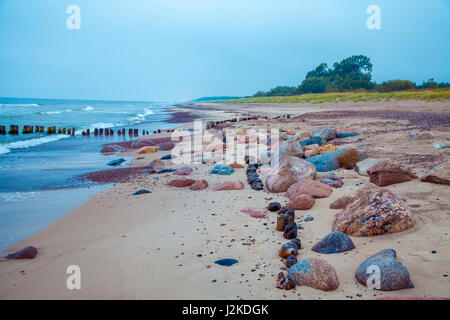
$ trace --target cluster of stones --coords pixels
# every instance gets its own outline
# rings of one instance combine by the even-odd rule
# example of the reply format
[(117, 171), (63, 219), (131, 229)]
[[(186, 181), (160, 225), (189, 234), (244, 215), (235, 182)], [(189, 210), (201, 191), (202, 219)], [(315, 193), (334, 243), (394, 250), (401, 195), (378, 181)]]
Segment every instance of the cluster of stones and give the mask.
[(263, 184), (257, 172), (258, 164), (249, 164), (246, 170), (247, 180), (253, 190), (263, 190)]

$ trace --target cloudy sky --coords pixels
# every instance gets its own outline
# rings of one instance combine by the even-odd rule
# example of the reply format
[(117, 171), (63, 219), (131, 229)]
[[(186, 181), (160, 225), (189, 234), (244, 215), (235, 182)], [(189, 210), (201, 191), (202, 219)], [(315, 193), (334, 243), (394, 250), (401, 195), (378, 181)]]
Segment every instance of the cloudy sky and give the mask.
[[(409, 79), (419, 83), (431, 77), (438, 81), (450, 82), (450, 0), (444, 0), (220, 0), (24, 0), (0, 0), (0, 97), (62, 98), (163, 101), (179, 102), (198, 97), (223, 95), (244, 96), (279, 85), (299, 85), (307, 72), (322, 62), (332, 64), (354, 54), (363, 54), (370, 57), (374, 65), (373, 80)], [(369, 5), (378, 5), (381, 10), (381, 30), (369, 30), (365, 24), (369, 16), (366, 12)], [(69, 30), (66, 23), (70, 15), (65, 12), (69, 5), (78, 5), (81, 11), (81, 29)]]

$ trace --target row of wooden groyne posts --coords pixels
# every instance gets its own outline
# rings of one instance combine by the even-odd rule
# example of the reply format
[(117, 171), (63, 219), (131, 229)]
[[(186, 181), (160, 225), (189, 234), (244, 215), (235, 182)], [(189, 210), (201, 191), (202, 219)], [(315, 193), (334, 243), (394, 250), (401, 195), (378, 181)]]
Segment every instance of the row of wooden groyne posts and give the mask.
[[(36, 126), (24, 125), (22, 129), (22, 134), (42, 133), (53, 134), (65, 134), (75, 136), (75, 128), (56, 128), (56, 126), (48, 126), (45, 130), (45, 126)], [(92, 131), (89, 129), (82, 131), (82, 136), (91, 136), (91, 134), (94, 136), (114, 136), (115, 132), (112, 128), (96, 128)], [(10, 134), (11, 135), (18, 135), (20, 132), (20, 127), (17, 125), (11, 125), (8, 132), (6, 126), (0, 124), (0, 135)], [(139, 129), (133, 129), (131, 128), (127, 130), (129, 136), (139, 136)], [(126, 136), (126, 129), (120, 129), (116, 131), (118, 136)], [(150, 131), (142, 130), (142, 135), (148, 135)], [(153, 133), (161, 133), (161, 129), (156, 131), (153, 131)]]
[[(22, 134), (40, 133), (55, 134), (65, 134), (75, 136), (75, 128), (56, 128), (56, 126), (48, 126), (46, 129), (45, 126), (38, 126), (24, 125), (22, 129)], [(237, 122), (249, 120), (256, 120), (260, 118), (256, 116), (241, 118), (236, 118), (220, 121), (207, 121), (205, 126), (207, 130), (217, 128), (221, 124), (228, 122)], [(115, 133), (113, 129), (109, 128), (96, 128), (92, 131), (89, 129), (82, 131), (83, 136), (104, 136), (114, 136)], [(0, 135), (10, 134), (15, 135), (19, 134), (21, 128), (17, 125), (10, 125), (8, 132), (6, 126), (0, 124)], [(139, 136), (139, 129), (128, 128), (128, 136)], [(118, 136), (126, 136), (127, 130), (125, 128), (116, 130)], [(149, 131), (142, 129), (142, 135), (149, 135)], [(161, 133), (161, 129), (156, 130), (152, 133)], [(173, 132), (175, 129), (164, 130), (167, 132)], [(286, 115), (285, 118), (290, 118), (290, 115)], [(268, 117), (263, 117), (261, 118), (268, 119)]]

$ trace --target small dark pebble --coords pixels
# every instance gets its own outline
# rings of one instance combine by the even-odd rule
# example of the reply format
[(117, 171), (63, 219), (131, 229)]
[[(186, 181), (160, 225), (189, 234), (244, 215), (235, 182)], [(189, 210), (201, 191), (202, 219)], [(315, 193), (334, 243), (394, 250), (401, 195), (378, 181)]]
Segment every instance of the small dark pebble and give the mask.
[(230, 266), (234, 264), (238, 263), (238, 260), (232, 259), (223, 259), (215, 261), (215, 263), (223, 266)]

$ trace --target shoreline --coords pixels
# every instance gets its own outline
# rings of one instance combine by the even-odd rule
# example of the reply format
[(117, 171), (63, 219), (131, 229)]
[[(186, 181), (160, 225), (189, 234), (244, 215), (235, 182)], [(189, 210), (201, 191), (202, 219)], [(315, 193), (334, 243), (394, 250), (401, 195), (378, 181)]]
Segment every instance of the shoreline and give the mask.
[[(213, 165), (192, 165), (194, 171), (191, 175), (193, 179), (207, 178), (210, 188), (196, 192), (164, 186), (173, 174), (152, 175), (130, 179), (94, 196), (44, 229), (11, 247), (8, 252), (18, 250), (27, 245), (35, 245), (40, 252), (33, 261), (0, 261), (0, 299), (56, 298), (71, 299), (89, 298), (98, 299), (311, 299), (372, 299), (394, 296), (450, 297), (448, 278), (442, 277), (450, 263), (448, 229), (450, 225), (445, 213), (450, 203), (436, 199), (446, 199), (447, 187), (414, 181), (394, 185), (387, 188), (408, 197), (412, 204), (419, 204), (422, 209), (411, 209), (418, 224), (407, 231), (368, 238), (352, 237), (357, 250), (337, 255), (328, 255), (324, 258), (336, 268), (341, 286), (335, 292), (324, 292), (306, 287), (286, 291), (275, 288), (275, 282), (282, 263), (277, 255), (280, 245), (286, 241), (274, 229), (274, 214), (264, 219), (253, 219), (239, 211), (246, 207), (264, 207), (271, 201), (286, 203), (285, 195), (251, 190), (247, 184), (241, 192), (232, 191), (212, 192), (211, 187), (221, 182), (238, 179), (245, 182), (245, 169), (238, 169), (231, 177), (213, 176), (208, 173)], [(268, 123), (295, 130), (314, 129), (335, 122), (341, 129), (346, 121), (355, 129), (368, 128), (370, 133), (363, 135), (363, 139), (373, 146), (362, 148), (372, 156), (391, 158), (394, 153), (396, 161), (413, 167), (419, 176), (430, 166), (440, 162), (447, 153), (435, 150), (426, 151), (433, 157), (423, 162), (412, 162), (401, 154), (408, 154), (408, 145), (395, 145), (402, 142), (388, 136), (402, 137), (417, 130), (404, 119), (385, 120), (384, 134), (377, 128), (380, 119), (367, 114), (359, 113), (349, 116), (348, 111), (370, 111), (380, 104), (382, 109), (391, 105), (371, 102), (330, 105), (320, 105), (284, 106), (280, 109), (267, 105), (256, 115), (292, 114), (294, 118), (284, 123), (278, 120), (253, 120), (235, 124), (264, 126)], [(407, 266), (416, 288), (391, 292), (371, 291), (354, 281), (354, 271), (363, 260), (379, 250), (391, 247), (395, 249), (400, 259)], [(310, 251), (311, 246), (330, 231), (335, 211), (328, 209), (329, 203), (344, 195), (354, 194), (358, 184), (367, 182), (367, 178), (345, 170), (344, 187), (335, 190), (329, 199), (317, 199), (314, 208), (305, 212), (298, 211), (299, 217), (314, 216), (314, 222), (301, 222), (304, 228), (300, 233), (303, 247), (299, 257), (323, 257)], [(191, 116), (207, 120), (217, 120), (245, 116), (262, 106), (225, 105), (195, 104)], [(450, 112), (449, 103), (402, 102), (398, 105), (406, 111), (420, 109), (424, 112)], [(78, 264), (82, 271), (82, 290), (66, 290), (65, 285), (67, 265)], [(130, 168), (141, 168), (171, 151), (159, 151), (151, 154), (137, 155), (134, 149), (122, 154), (133, 158)], [(236, 258), (240, 262), (231, 268), (219, 267), (213, 261), (222, 258)], [(192, 107), (188, 104), (171, 108), (172, 112), (180, 116)], [(131, 193), (143, 188), (151, 190), (151, 194), (132, 197)], [(450, 139), (449, 132), (435, 130), (436, 139)], [(360, 140), (348, 138), (346, 145), (356, 145)], [(419, 147), (425, 147), (424, 141), (417, 141)], [(437, 250), (438, 255), (431, 255), (431, 249)], [(151, 140), (153, 135), (138, 138)], [(189, 121), (180, 126), (188, 129)], [(362, 293), (362, 298), (356, 298), (355, 293)], [(335, 114), (344, 112), (341, 118)]]
[[(21, 209), (14, 221), (6, 216), (2, 221), (3, 225), (8, 225), (8, 228), (17, 227), (19, 220), (23, 227), (14, 234), (10, 230), (5, 230), (5, 234), (11, 234), (11, 238), (7, 240), (0, 246), (0, 250), (2, 255), (10, 249), (16, 243), (21, 241), (20, 236), (13, 242), (10, 241), (17, 236), (15, 234), (25, 234), (26, 238), (32, 235), (28, 230), (34, 230), (34, 234), (48, 226), (56, 220), (49, 220), (48, 217), (53, 216), (59, 219), (91, 198), (85, 196), (98, 193), (105, 189), (108, 183), (98, 183), (85, 179), (79, 178), (96, 171), (89, 170), (83, 174), (68, 175), (67, 180), (63, 185), (54, 187), (49, 185), (45, 185), (41, 182), (42, 186), (22, 189), (13, 189), (4, 191), (3, 213), (11, 215), (15, 209), (14, 205), (20, 205)], [(78, 132), (75, 150), (87, 143), (110, 145), (108, 144), (128, 145), (137, 138), (131, 137), (124, 137), (124, 141), (116, 142), (108, 142), (108, 137), (93, 137), (87, 140), (81, 136), (81, 132)], [(185, 112), (170, 113), (170, 118), (163, 120), (166, 129), (172, 129), (174, 124), (181, 124), (191, 120), (192, 116)], [(33, 146), (33, 152), (38, 152), (42, 149), (47, 149), (52, 150), (56, 148), (54, 143), (61, 144), (60, 140), (73, 139), (73, 137), (67, 136), (53, 136), (45, 135), (44, 139), (50, 139), (50, 145), (45, 144)], [(95, 160), (84, 157), (81, 162), (91, 162), (91, 166), (97, 166), (99, 171), (103, 163), (110, 161), (105, 155), (115, 156), (111, 154), (101, 154), (95, 151)], [(45, 208), (40, 207), (43, 198), (48, 200), (46, 201), (52, 203), (47, 209), (53, 210), (51, 214), (45, 214)], [(146, 120), (136, 125), (145, 127), (154, 123), (153, 121)], [(48, 194), (56, 194), (56, 199), (49, 198)], [(42, 214), (37, 214), (42, 218), (30, 217), (42, 211)], [(38, 205), (38, 208), (33, 207), (33, 198)], [(52, 175), (58, 174), (57, 169), (53, 169)], [(83, 199), (81, 202), (73, 201), (75, 198)], [(15, 201), (16, 198), (23, 198), (22, 202)], [(164, 112), (170, 112), (169, 106)], [(44, 171), (52, 170), (50, 166), (50, 169), (44, 168)], [(63, 143), (74, 143), (69, 140)], [(126, 165), (129, 166), (130, 162), (128, 159)], [(106, 170), (112, 167), (104, 166)], [(84, 171), (81, 167), (77, 171)], [(58, 159), (59, 163), (64, 160)], [(116, 128), (120, 128), (123, 126), (117, 126)], [(32, 139), (24, 141), (34, 141)], [(62, 203), (70, 204), (72, 205), (65, 205)], [(142, 136), (137, 139), (145, 138)], [(23, 150), (25, 153), (30, 151)], [(26, 219), (25, 220), (25, 216), (30, 216)], [(62, 200), (65, 197), (67, 201)], [(66, 194), (70, 196), (63, 196)]]

